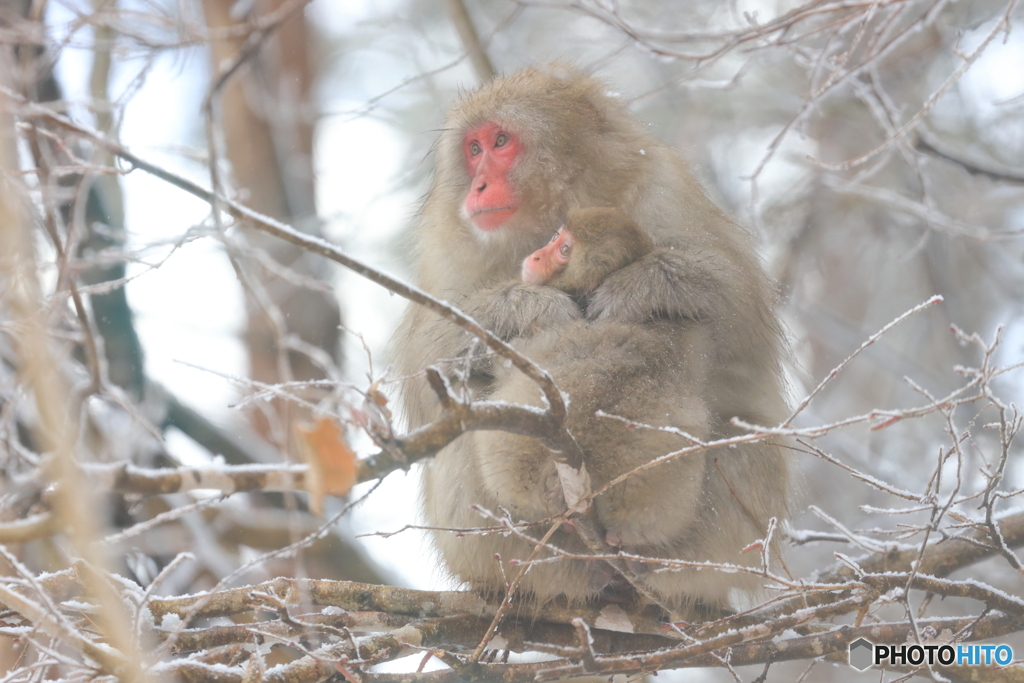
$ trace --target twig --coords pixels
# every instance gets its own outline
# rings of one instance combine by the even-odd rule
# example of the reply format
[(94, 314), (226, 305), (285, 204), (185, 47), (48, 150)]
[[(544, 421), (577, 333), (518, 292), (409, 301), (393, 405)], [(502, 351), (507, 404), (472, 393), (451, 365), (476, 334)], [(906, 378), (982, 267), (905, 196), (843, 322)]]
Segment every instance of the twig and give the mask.
[(981, 55), (998, 34), (1009, 30), (1010, 19), (1018, 0), (1010, 0), (1005, 7), (1001, 17), (973, 51), (969, 54), (957, 53), (963, 61), (927, 99), (913, 116), (891, 135), (878, 145), (857, 157), (843, 162), (835, 163), (813, 158), (814, 162), (824, 167), (836, 170), (847, 169), (864, 163), (886, 149), (916, 127), (934, 107), (942, 97), (967, 71)]
[(866, 340), (853, 353), (848, 356), (827, 375), (800, 403), (788, 418), (783, 422), (782, 426), (789, 426), (792, 422), (834, 377), (865, 349), (876, 342), (882, 335), (897, 325), (918, 312), (943, 301), (943, 296), (936, 295), (912, 308), (896, 318)]
[(955, 151), (932, 134), (923, 130), (919, 130), (916, 146), (921, 151), (946, 160), (960, 166), (973, 175), (982, 175), (996, 181), (1018, 183), (1024, 183), (1024, 171), (1015, 170), (1008, 167), (1004, 167), (991, 160), (980, 160), (969, 158), (963, 153)]
[(22, 543), (33, 540), (50, 536), (61, 531), (57, 516), (50, 512), (46, 512), (28, 517), (0, 524), (0, 544)]

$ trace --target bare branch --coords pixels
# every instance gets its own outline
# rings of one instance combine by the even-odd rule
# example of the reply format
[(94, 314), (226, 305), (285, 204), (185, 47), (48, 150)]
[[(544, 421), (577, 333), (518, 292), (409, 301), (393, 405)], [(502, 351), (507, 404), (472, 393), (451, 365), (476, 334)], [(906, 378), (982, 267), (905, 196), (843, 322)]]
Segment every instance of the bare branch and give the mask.
[(496, 72), (484, 48), (463, 0), (445, 0), (449, 15), (457, 30), (464, 46), (470, 57), (480, 82), (486, 82), (494, 78)]

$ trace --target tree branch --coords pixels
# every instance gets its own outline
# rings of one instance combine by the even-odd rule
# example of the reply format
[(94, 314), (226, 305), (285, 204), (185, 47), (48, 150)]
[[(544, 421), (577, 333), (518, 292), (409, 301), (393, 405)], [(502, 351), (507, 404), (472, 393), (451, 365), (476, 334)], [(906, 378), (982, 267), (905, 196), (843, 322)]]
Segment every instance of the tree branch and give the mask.
[(449, 15), (458, 32), (463, 45), (469, 55), (475, 70), (480, 81), (485, 83), (493, 79), (497, 74), (484, 48), (463, 0), (446, 0)]

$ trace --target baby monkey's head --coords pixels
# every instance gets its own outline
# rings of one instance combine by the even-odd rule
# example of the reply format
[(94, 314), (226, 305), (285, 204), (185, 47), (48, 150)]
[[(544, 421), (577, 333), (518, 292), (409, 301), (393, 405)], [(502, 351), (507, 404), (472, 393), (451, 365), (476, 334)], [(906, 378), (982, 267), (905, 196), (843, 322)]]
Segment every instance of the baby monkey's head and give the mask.
[(544, 284), (558, 288), (574, 296), (586, 295), (597, 287), (612, 273), (644, 256), (654, 249), (653, 241), (639, 226), (616, 208), (601, 207), (572, 210), (565, 223), (555, 234), (549, 243), (526, 258), (522, 267), (522, 279), (533, 284)]

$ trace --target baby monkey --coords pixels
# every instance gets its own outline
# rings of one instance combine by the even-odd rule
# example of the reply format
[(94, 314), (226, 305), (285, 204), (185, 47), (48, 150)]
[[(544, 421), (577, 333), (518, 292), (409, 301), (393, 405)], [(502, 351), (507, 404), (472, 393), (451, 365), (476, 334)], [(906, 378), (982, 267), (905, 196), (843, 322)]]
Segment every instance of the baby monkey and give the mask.
[(616, 208), (601, 207), (574, 210), (570, 212), (565, 224), (556, 232), (549, 243), (526, 258), (522, 266), (522, 280), (528, 283), (556, 287), (576, 298), (585, 297), (601, 284), (610, 274), (638, 260), (656, 248), (648, 234)]

